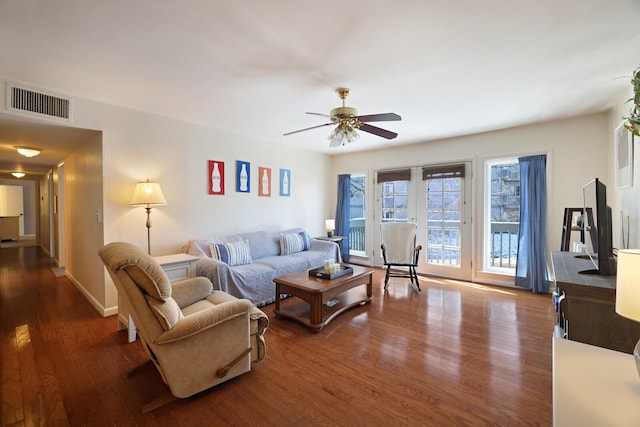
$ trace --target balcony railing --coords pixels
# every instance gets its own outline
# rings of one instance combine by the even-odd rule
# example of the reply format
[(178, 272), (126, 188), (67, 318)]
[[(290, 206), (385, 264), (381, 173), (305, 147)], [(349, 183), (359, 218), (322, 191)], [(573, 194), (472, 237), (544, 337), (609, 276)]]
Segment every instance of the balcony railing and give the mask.
[(363, 218), (356, 219), (350, 219), (349, 236), (349, 242), (350, 250), (364, 252), (366, 248), (365, 245), (365, 227)]
[(517, 257), (517, 250), (519, 230), (519, 223), (515, 222), (491, 222), (490, 260), (491, 267), (515, 268)]
[[(517, 256), (517, 249), (519, 230), (519, 223), (515, 222), (491, 222), (491, 229), (490, 254), (490, 263), (492, 267), (515, 268)], [(354, 219), (350, 221), (349, 240), (350, 250), (365, 252), (365, 227), (363, 219)]]
[(349, 232), (349, 243), (351, 251), (352, 250), (365, 252), (365, 226), (357, 226), (355, 227), (351, 226)]

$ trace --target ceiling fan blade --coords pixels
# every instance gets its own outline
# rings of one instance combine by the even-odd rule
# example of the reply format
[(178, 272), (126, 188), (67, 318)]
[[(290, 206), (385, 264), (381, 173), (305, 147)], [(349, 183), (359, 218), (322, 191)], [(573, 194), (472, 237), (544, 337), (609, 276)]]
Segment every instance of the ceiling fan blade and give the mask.
[(287, 136), (293, 134), (309, 130), (326, 126), (332, 125), (335, 123), (330, 122), (329, 123), (325, 123), (323, 124), (310, 127), (294, 131), (283, 134), (283, 136)]
[(394, 113), (381, 113), (379, 114), (373, 114), (369, 115), (355, 116), (362, 122), (369, 122), (390, 121), (400, 121), (402, 117)]
[(312, 115), (316, 115), (324, 117), (331, 118), (332, 116), (326, 114), (320, 113), (310, 112), (306, 112), (306, 114)]
[(399, 134), (378, 127), (366, 124), (367, 123), (362, 123), (358, 129), (387, 139), (394, 139)]

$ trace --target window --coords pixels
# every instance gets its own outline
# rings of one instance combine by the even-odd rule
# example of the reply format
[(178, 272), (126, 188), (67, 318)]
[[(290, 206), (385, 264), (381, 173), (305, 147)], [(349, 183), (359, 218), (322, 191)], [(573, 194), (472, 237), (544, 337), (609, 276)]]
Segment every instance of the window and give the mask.
[(407, 221), (408, 182), (408, 180), (399, 180), (397, 181), (390, 181), (382, 183), (381, 198), (382, 196), (382, 222)]
[(435, 264), (455, 266), (460, 266), (460, 255), (462, 228), (462, 178), (457, 176), (452, 178), (430, 178), (427, 182), (427, 262)]
[(361, 256), (365, 256), (366, 252), (366, 243), (365, 239), (366, 233), (365, 223), (366, 201), (365, 197), (366, 193), (366, 175), (361, 175), (351, 174), (350, 201), (349, 243), (350, 254)]
[(487, 162), (485, 178), (486, 182), (485, 199), (485, 239), (484, 264), (485, 270), (513, 274), (516, 264), (520, 211), (520, 170), (517, 158), (494, 160)]

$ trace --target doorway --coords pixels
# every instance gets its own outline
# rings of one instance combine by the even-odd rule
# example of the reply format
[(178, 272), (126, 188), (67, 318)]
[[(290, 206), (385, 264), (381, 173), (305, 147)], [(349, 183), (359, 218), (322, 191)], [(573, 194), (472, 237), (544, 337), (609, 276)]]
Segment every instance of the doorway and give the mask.
[[(378, 173), (376, 216), (380, 218), (380, 222), (416, 222), (418, 228), (416, 241), (422, 248), (417, 269), (419, 273), (463, 280), (471, 280), (472, 271), (471, 240), (471, 162), (452, 165), (439, 165), (419, 167), (398, 171)], [(381, 253), (377, 251), (375, 257), (375, 265), (383, 265)], [(376, 247), (381, 246), (379, 225), (376, 229)], [(393, 181), (385, 180), (391, 177)]]

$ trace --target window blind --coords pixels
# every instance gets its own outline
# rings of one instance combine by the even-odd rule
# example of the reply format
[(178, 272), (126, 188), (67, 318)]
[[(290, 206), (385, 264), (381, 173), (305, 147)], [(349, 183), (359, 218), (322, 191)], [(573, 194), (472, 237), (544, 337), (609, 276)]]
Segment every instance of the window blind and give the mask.
[(377, 182), (381, 183), (393, 181), (405, 180), (409, 181), (411, 176), (411, 169), (403, 169), (399, 170), (377, 171)]
[(422, 180), (434, 179), (449, 178), (460, 177), (461, 178), (465, 176), (465, 164), (454, 164), (452, 165), (446, 165), (423, 167), (422, 170)]

